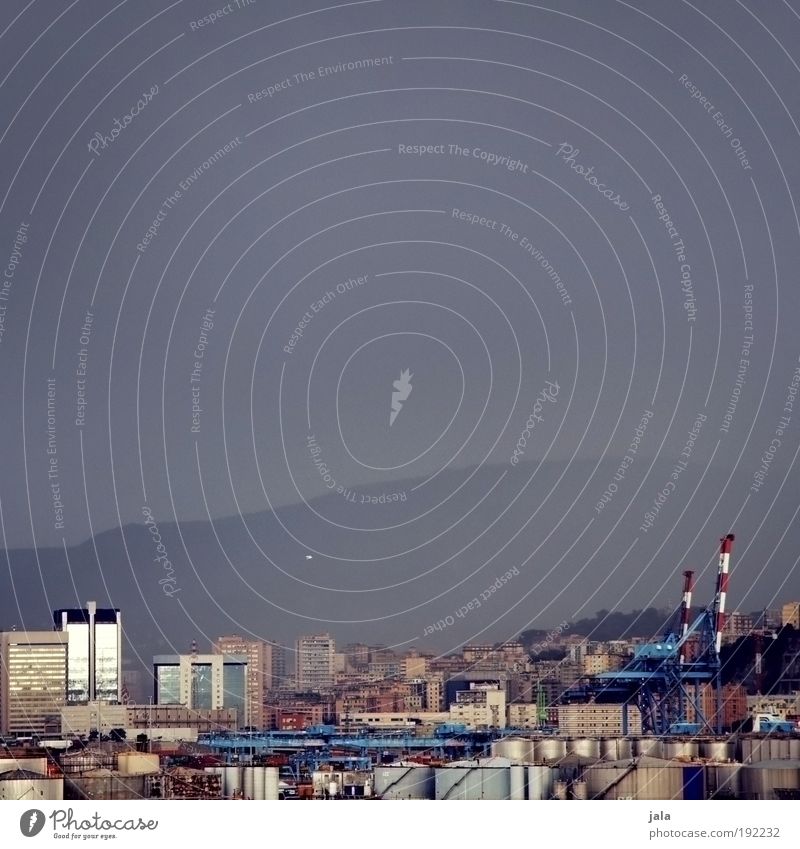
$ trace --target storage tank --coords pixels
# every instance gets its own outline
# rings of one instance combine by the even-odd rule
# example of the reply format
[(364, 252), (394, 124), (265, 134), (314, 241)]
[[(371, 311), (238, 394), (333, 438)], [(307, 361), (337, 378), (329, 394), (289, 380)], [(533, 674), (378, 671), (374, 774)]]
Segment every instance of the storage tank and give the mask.
[(86, 751), (62, 756), (61, 761), (62, 772), (66, 775), (70, 775), (90, 772), (99, 769), (112, 769), (114, 762), (113, 756), (100, 751)]
[(242, 781), (243, 797), (250, 800), (255, 799), (254, 790), (254, 785), (255, 771), (261, 769), (260, 767), (244, 766), (242, 772)]
[(789, 741), (789, 745), (790, 759), (796, 760), (800, 760), (800, 737), (792, 737)]
[(574, 738), (566, 742), (567, 753), (580, 757), (592, 759), (600, 759), (600, 743), (598, 739), (594, 738)]
[(683, 740), (667, 740), (662, 743), (662, 756), (667, 760), (678, 759), (692, 760), (697, 758), (699, 751), (698, 741), (682, 739)]
[(506, 758), (513, 763), (532, 763), (534, 760), (534, 744), (532, 739), (520, 737), (508, 737), (492, 743), (491, 751), (493, 756), (498, 756)]
[(497, 800), (508, 800), (510, 793), (510, 765), (493, 765), (490, 761), (468, 761), (454, 762), (448, 766), (435, 769), (435, 798), (439, 800), (480, 800), (484, 799)]
[(636, 762), (600, 762), (587, 768), (584, 775), (588, 785), (589, 799), (634, 799), (668, 801), (672, 799), (705, 798), (703, 765), (686, 765), (679, 762), (644, 757)]
[(707, 785), (709, 798), (741, 798), (741, 773), (742, 765), (737, 763), (722, 764), (718, 763), (708, 763), (705, 768)]
[(715, 763), (724, 763), (733, 759), (734, 753), (734, 746), (732, 742), (728, 740), (700, 740), (699, 751), (700, 756)]
[(232, 798), (236, 795), (239, 795), (242, 789), (242, 768), (239, 766), (225, 766), (223, 776), (223, 796), (227, 798)]
[(545, 765), (532, 765), (528, 767), (528, 798), (531, 800), (543, 800), (550, 799), (552, 795), (555, 775), (552, 767)]
[(279, 767), (264, 767), (264, 799), (270, 801), (277, 801), (279, 798)]
[(154, 774), (159, 772), (159, 758), (158, 754), (145, 753), (141, 752), (121, 752), (118, 756), (118, 772), (122, 775), (141, 775)]
[(253, 799), (261, 801), (265, 799), (265, 789), (266, 785), (265, 780), (265, 767), (261, 766), (253, 767)]
[(763, 761), (757, 763), (744, 765), (741, 772), (742, 778), (742, 791), (745, 798), (772, 800), (782, 798), (777, 791), (784, 790), (800, 790), (800, 762), (787, 759)]
[(332, 780), (327, 784), (328, 794), (331, 798), (337, 798), (339, 791), (339, 786), (337, 781)]
[(769, 760), (789, 759), (791, 757), (790, 746), (790, 740), (786, 737), (769, 737)]
[(542, 738), (534, 741), (534, 760), (538, 762), (550, 762), (562, 760), (566, 755), (566, 743), (564, 739), (556, 738)]
[(754, 763), (769, 760), (771, 751), (770, 746), (770, 739), (767, 737), (748, 737), (742, 739), (742, 760), (746, 763)]
[(16, 769), (3, 772), (0, 776), (0, 800), (33, 802), (38, 801), (61, 801), (64, 797), (63, 787), (64, 782), (62, 777), (52, 778), (30, 770)]
[(47, 757), (33, 758), (12, 758), (0, 758), (0, 774), (16, 770), (23, 770), (36, 773), (42, 775), (48, 775)]
[(402, 799), (435, 799), (435, 782), (434, 769), (430, 766), (413, 763), (401, 763), (378, 766), (374, 770), (375, 794), (378, 798), (395, 800)]
[(633, 757), (633, 743), (630, 738), (612, 737), (610, 738), (603, 738), (599, 741), (600, 757), (605, 760), (625, 760)]
[(563, 780), (555, 780), (553, 787), (553, 798), (559, 800), (566, 800), (568, 797), (568, 783)]
[(516, 801), (521, 801), (526, 799), (526, 767), (521, 764), (514, 763), (509, 767), (510, 779), (510, 784), (509, 799)]
[(575, 800), (588, 800), (588, 786), (586, 781), (579, 780), (572, 783), (572, 795)]
[(634, 754), (637, 756), (644, 756), (658, 758), (662, 757), (663, 752), (661, 740), (656, 737), (648, 736), (634, 739)]

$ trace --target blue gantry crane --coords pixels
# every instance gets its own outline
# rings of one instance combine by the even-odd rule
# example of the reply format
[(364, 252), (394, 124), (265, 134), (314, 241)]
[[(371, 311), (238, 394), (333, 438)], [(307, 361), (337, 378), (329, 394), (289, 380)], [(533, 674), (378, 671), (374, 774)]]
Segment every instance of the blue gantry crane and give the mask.
[[(596, 675), (588, 685), (567, 693), (566, 698), (571, 701), (577, 698), (600, 702), (618, 702), (637, 705), (641, 715), (643, 733), (670, 734), (720, 733), (722, 724), (720, 665), (720, 652), (727, 594), (729, 565), (734, 535), (729, 534), (720, 540), (719, 565), (714, 600), (690, 622), (694, 572), (684, 571), (684, 589), (677, 626), (671, 625), (660, 640), (637, 647), (632, 658), (622, 670)], [(713, 687), (715, 709), (712, 717), (707, 717), (700, 689), (709, 684)], [(687, 721), (690, 705), (695, 721)], [(627, 710), (623, 710), (623, 725), (627, 725)]]

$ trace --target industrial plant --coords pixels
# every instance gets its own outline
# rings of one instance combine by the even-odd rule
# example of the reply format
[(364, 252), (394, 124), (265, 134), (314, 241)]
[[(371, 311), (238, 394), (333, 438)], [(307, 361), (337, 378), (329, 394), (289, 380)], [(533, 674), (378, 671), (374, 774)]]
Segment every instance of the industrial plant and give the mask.
[(547, 633), (524, 633), (516, 640), (495, 645), (466, 645), (458, 654), (438, 655), (411, 648), (402, 654), (380, 646), (349, 644), (340, 652), (331, 634), (302, 635), (296, 640), (294, 672), (290, 673), (286, 646), (235, 635), (220, 636), (204, 654), (194, 642), (187, 654), (155, 655), (148, 681), (122, 671), (120, 613), (89, 602), (84, 610), (56, 610), (53, 631), (0, 632), (0, 799), (399, 800), (780, 799), (800, 799), (800, 602), (750, 614), (727, 610), (730, 566), (735, 538), (731, 533), (721, 539), (715, 590), (708, 606), (693, 610), (694, 571), (684, 570), (681, 599), (658, 636), (594, 640), (566, 622)]

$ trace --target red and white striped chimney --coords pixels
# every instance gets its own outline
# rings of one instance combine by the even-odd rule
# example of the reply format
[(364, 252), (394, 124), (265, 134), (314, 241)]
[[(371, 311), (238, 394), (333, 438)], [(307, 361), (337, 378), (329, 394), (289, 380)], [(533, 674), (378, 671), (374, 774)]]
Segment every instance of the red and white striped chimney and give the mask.
[(715, 600), (715, 627), (716, 637), (715, 642), (716, 652), (719, 653), (721, 648), (722, 635), (725, 625), (726, 617), (725, 612), (728, 587), (728, 579), (730, 556), (733, 542), (735, 538), (733, 534), (729, 534), (720, 540), (720, 547), (719, 566), (717, 582), (717, 590)]

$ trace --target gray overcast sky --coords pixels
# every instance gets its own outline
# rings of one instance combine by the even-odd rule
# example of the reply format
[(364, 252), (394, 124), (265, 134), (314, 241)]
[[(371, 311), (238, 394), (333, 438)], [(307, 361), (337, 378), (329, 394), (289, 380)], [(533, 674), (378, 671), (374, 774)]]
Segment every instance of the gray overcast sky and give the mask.
[[(797, 331), (800, 7), (796, 2), (524, 2), (396, 0), (208, 3), (92, 0), (67, 5), (7, 0), (0, 21), (0, 255), (0, 505), (7, 560), (0, 567), (0, 624), (41, 625), (42, 611), (96, 597), (124, 608), (140, 629), (158, 631), (163, 644), (234, 629), (290, 640), (297, 632), (330, 629), (340, 638), (419, 644), (432, 622), (453, 620), (430, 638), (442, 649), (613, 608), (677, 604), (682, 568), (699, 570), (698, 602), (711, 597), (718, 536), (737, 532), (730, 605), (747, 611), (799, 597), (797, 541), (800, 351)], [(165, 573), (143, 522), (152, 515), (174, 569)], [(99, 532), (113, 532), (98, 548), (80, 545)], [(455, 612), (475, 598), (481, 606), (458, 618)]]

